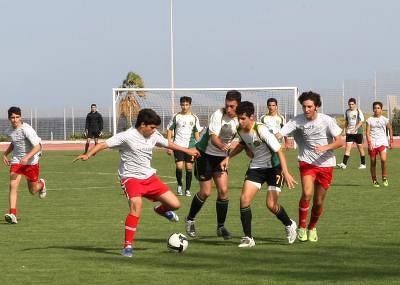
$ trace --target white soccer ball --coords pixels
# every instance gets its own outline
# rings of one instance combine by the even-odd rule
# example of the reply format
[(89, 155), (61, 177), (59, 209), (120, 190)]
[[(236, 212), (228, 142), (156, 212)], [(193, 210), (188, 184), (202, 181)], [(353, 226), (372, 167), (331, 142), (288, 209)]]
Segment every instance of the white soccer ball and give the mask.
[(182, 253), (183, 252), (187, 249), (188, 245), (188, 240), (186, 236), (181, 233), (174, 233), (170, 235), (167, 241), (167, 247), (169, 251), (174, 252)]

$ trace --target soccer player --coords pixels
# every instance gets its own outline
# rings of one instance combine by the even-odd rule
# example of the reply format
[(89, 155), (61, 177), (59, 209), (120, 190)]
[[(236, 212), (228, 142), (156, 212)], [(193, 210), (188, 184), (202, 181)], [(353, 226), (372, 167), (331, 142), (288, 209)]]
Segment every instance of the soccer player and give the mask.
[[(298, 99), (302, 107), (303, 113), (298, 115), (285, 124), (278, 134), (278, 137), (286, 136), (293, 134), (299, 150), (298, 159), (302, 185), (302, 194), (299, 203), (299, 225), (297, 238), (301, 241), (306, 241), (317, 242), (318, 239), (316, 225), (323, 211), (323, 205), (325, 197), (333, 178), (333, 168), (336, 164), (336, 159), (333, 150), (343, 146), (344, 141), (341, 135), (342, 130), (333, 118), (322, 113), (318, 113), (318, 109), (322, 104), (320, 94), (310, 91), (301, 94)], [(307, 228), (306, 224), (310, 201), (313, 197), (313, 202), (310, 221)]]
[(216, 204), (217, 222), (217, 236), (227, 239), (231, 239), (231, 234), (225, 226), (225, 222), (227, 214), (229, 202), (228, 185), (228, 173), (220, 168), (220, 162), (227, 156), (230, 149), (235, 147), (238, 142), (233, 141), (236, 135), (238, 123), (236, 115), (236, 109), (241, 100), (241, 93), (236, 90), (231, 90), (227, 92), (225, 99), (225, 108), (217, 109), (211, 116), (208, 127), (200, 140), (195, 147), (200, 151), (201, 155), (197, 160), (195, 166), (195, 175), (199, 182), (200, 190), (194, 195), (189, 212), (186, 218), (186, 232), (191, 237), (196, 237), (195, 224), (195, 218), (198, 213), (207, 199), (211, 195), (212, 187), (213, 180), (218, 191)]
[(97, 107), (96, 104), (91, 104), (91, 111), (87, 114), (86, 119), (85, 129), (85, 133), (87, 140), (85, 146), (85, 152), (83, 153), (87, 153), (90, 144), (90, 140), (93, 138), (96, 146), (98, 143), (98, 138), (101, 136), (103, 128), (103, 119), (101, 114), (97, 111)]
[[(278, 112), (278, 103), (276, 98), (269, 98), (267, 101), (267, 105), (268, 113), (262, 116), (261, 115), (260, 121), (267, 126), (268, 129), (274, 134), (278, 133), (279, 131), (283, 126), (286, 122), (285, 118)], [(286, 149), (288, 145), (287, 137), (284, 137), (284, 145)]]
[[(5, 215), (5, 222), (12, 224), (17, 224), (17, 203), (18, 189), (22, 176), (26, 177), (28, 188), (31, 194), (39, 193), (39, 198), (44, 199), (47, 193), (45, 180), (42, 178), (39, 179), (39, 160), (42, 148), (41, 143), (41, 139), (30, 125), (22, 121), (21, 110), (19, 107), (10, 107), (8, 110), (8, 116), (12, 129), (9, 135), (11, 139), (11, 142), (6, 150), (3, 154), (2, 160), (5, 165), (10, 167), (9, 198), (9, 213)], [(11, 160), (8, 159), (8, 155), (12, 152)]]
[(346, 142), (345, 153), (343, 157), (343, 162), (337, 165), (339, 168), (346, 169), (348, 161), (349, 160), (353, 144), (356, 143), (360, 156), (361, 163), (358, 169), (366, 169), (365, 154), (363, 146), (363, 127), (364, 117), (363, 113), (357, 106), (355, 97), (348, 100), (348, 108), (345, 113), (345, 130), (343, 131), (346, 135)]
[[(198, 117), (191, 112), (192, 97), (182, 96), (180, 100), (181, 111), (173, 116), (167, 126), (167, 137), (168, 141), (172, 141), (176, 144), (183, 147), (194, 147), (196, 142), (199, 140), (199, 136), (200, 126)], [(175, 171), (177, 183), (177, 195), (182, 196), (182, 195), (191, 196), (190, 187), (191, 189), (192, 173), (192, 168), (194, 160), (194, 157), (186, 154), (180, 151), (173, 151), (174, 155), (176, 168)], [(183, 185), (182, 181), (183, 167), (185, 164), (186, 182), (185, 192), (183, 190)], [(172, 151), (168, 149), (168, 154), (172, 154)]]
[(289, 173), (285, 157), (281, 149), (281, 145), (277, 139), (264, 124), (255, 122), (254, 115), (254, 106), (252, 102), (244, 101), (238, 105), (236, 111), (239, 123), (238, 134), (240, 142), (221, 163), (221, 168), (226, 170), (230, 159), (246, 148), (252, 153), (252, 158), (248, 167), (245, 178), (240, 199), (240, 214), (244, 236), (238, 246), (242, 248), (255, 246), (255, 242), (252, 234), (252, 218), (251, 203), (261, 188), (263, 183), (267, 183), (266, 207), (284, 224), (287, 239), (290, 244), (294, 242), (297, 234), (296, 230), (297, 226), (296, 222), (290, 219), (284, 208), (278, 202), (279, 194), (285, 180), (289, 188), (293, 188), (296, 183), (291, 174)]
[(87, 160), (96, 153), (108, 148), (115, 148), (119, 150), (120, 156), (120, 165), (118, 171), (121, 185), (128, 199), (129, 207), (129, 212), (126, 217), (125, 222), (125, 236), (124, 247), (121, 255), (132, 258), (134, 238), (138, 224), (142, 209), (142, 196), (152, 201), (158, 201), (162, 203), (154, 208), (155, 212), (171, 221), (176, 222), (180, 220), (173, 210), (180, 208), (180, 203), (178, 199), (165, 183), (164, 183), (155, 175), (156, 170), (151, 167), (152, 153), (154, 147), (157, 146), (165, 147), (170, 149), (182, 151), (192, 156), (197, 156), (199, 152), (195, 149), (189, 149), (182, 147), (170, 142), (159, 133), (156, 129), (161, 123), (160, 117), (152, 109), (142, 109), (138, 115), (135, 127), (119, 133), (94, 147), (86, 154), (79, 155), (75, 160)]
[[(373, 102), (373, 116), (368, 118), (366, 122), (366, 134), (368, 145), (368, 149), (370, 157), (370, 170), (372, 181), (374, 187), (380, 187), (380, 186), (377, 180), (376, 171), (376, 157), (378, 153), (381, 160), (382, 182), (383, 186), (388, 186), (387, 158), (387, 154), (386, 150), (389, 146), (390, 149), (393, 142), (393, 132), (392, 127), (388, 119), (382, 115), (383, 104), (380, 102)], [(388, 143), (387, 132), (389, 132), (390, 139)]]

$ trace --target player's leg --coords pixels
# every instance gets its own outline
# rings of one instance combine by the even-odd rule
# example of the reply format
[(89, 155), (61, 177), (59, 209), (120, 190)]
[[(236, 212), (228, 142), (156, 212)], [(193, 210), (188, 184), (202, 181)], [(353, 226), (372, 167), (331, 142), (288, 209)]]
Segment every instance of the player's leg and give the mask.
[(219, 171), (213, 173), (213, 178), (218, 192), (217, 195), (216, 207), (217, 219), (217, 236), (221, 236), (225, 239), (230, 239), (231, 235), (225, 226), (225, 222), (228, 210), (229, 203), (228, 184), (228, 173), (225, 171), (221, 172)]
[(314, 193), (313, 205), (312, 207), (310, 221), (308, 227), (308, 240), (314, 242), (318, 241), (318, 238), (317, 234), (316, 225), (323, 211), (323, 205), (326, 194), (326, 190), (323, 186), (318, 183), (316, 183)]
[(191, 196), (191, 192), (190, 192), (192, 180), (192, 175), (193, 161), (193, 157), (190, 157), (186, 155), (185, 160), (185, 180), (186, 184), (185, 191), (185, 196)]
[(383, 148), (382, 151), (379, 152), (381, 161), (381, 169), (383, 185), (386, 186), (388, 186), (388, 178), (387, 161), (387, 155), (386, 148)]
[(125, 237), (124, 242), (124, 247), (122, 251), (122, 255), (128, 257), (132, 257), (133, 253), (132, 247), (134, 243), (136, 233), (142, 209), (142, 197), (138, 196), (135, 196), (128, 199), (129, 208), (129, 212), (126, 217), (125, 221), (124, 236)]
[(24, 166), (24, 175), (26, 175), (29, 192), (33, 195), (39, 192), (39, 197), (42, 199), (46, 197), (47, 193), (45, 180), (43, 178), (39, 179), (39, 164), (34, 165)]
[(174, 151), (175, 162), (176, 170), (175, 168), (175, 173), (177, 184), (177, 190), (176, 188), (177, 195), (181, 196), (184, 195), (183, 188), (182, 178), (183, 174), (184, 156), (184, 153), (179, 151)]
[(17, 205), (18, 189), (22, 176), (21, 174), (17, 174), (17, 173), (12, 172), (10, 173), (9, 194), (9, 213), (5, 215), (5, 219), (7, 223), (16, 224), (17, 222)]
[(357, 140), (356, 142), (357, 146), (360, 156), (360, 164), (359, 169), (365, 169), (366, 167), (365, 156), (365, 152), (363, 146), (363, 135), (361, 134), (357, 134)]
[(370, 171), (372, 182), (374, 187), (380, 187), (380, 186), (377, 180), (376, 171), (376, 151), (375, 149), (371, 149), (369, 155), (370, 153)]
[(352, 137), (350, 135), (346, 135), (346, 141), (345, 150), (345, 154), (344, 154), (342, 163), (337, 165), (339, 167), (343, 169), (345, 169), (347, 168), (347, 164), (350, 157), (352, 147), (353, 143)]
[(90, 143), (90, 141), (91, 139), (90, 134), (91, 136), (90, 131), (88, 131), (87, 139), (86, 140), (84, 153), (86, 154), (88, 151)]
[(299, 225), (297, 238), (301, 241), (307, 241), (307, 218), (308, 212), (310, 205), (310, 200), (311, 200), (314, 189), (315, 176), (313, 175), (303, 175), (301, 172), (302, 172), (302, 168), (300, 166), (301, 179), (302, 187), (302, 194), (299, 203), (299, 222), (298, 227)]
[(240, 198), (240, 215), (244, 236), (238, 246), (241, 247), (251, 247), (255, 246), (255, 242), (252, 235), (252, 218), (251, 203), (259, 190), (262, 184), (248, 180), (245, 180), (243, 186)]

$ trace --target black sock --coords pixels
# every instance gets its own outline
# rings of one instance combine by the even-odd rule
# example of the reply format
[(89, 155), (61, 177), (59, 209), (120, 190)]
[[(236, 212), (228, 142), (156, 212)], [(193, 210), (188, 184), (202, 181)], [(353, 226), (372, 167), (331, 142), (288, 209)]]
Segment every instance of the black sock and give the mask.
[(351, 156), (345, 155), (343, 157), (343, 164), (347, 165), (348, 160), (350, 157)]
[(192, 178), (192, 171), (190, 171), (186, 170), (186, 190), (190, 190), (191, 186)]
[(197, 214), (201, 209), (205, 201), (204, 201), (199, 198), (197, 193), (195, 194), (192, 200), (192, 201), (189, 213), (187, 217), (187, 220), (194, 220), (194, 219)]
[(182, 169), (177, 169), (176, 167), (176, 178), (178, 186), (182, 186)]
[(240, 208), (240, 213), (242, 226), (244, 235), (248, 237), (252, 238), (251, 226), (252, 218), (252, 212), (250, 206), (245, 208)]
[(364, 165), (366, 164), (365, 160), (365, 156), (361, 156), (360, 158), (361, 160), (361, 164)]
[(230, 200), (225, 200), (217, 199), (216, 203), (217, 221), (218, 227), (220, 227), (224, 225), (226, 218), (228, 209), (229, 201)]
[(292, 222), (288, 216), (285, 210), (282, 206), (279, 206), (279, 209), (277, 213), (275, 213), (276, 217), (286, 226), (290, 226), (292, 223)]
[(88, 151), (89, 145), (89, 143), (86, 143), (85, 146), (85, 155)]

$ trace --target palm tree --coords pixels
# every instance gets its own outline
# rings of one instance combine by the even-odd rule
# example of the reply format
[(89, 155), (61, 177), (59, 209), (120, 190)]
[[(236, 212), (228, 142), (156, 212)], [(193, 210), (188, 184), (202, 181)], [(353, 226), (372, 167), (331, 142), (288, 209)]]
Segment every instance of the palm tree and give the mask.
[[(132, 124), (132, 119), (137, 116), (137, 115), (140, 110), (140, 105), (135, 97), (136, 95), (140, 97), (145, 97), (145, 91), (138, 91), (136, 92), (130, 91), (121, 94), (121, 99), (119, 102), (119, 115), (118, 122), (122, 119), (126, 120), (126, 123), (123, 129), (131, 128)], [(121, 86), (123, 88), (144, 88), (144, 82), (140, 75), (133, 72), (128, 72), (128, 73)]]

